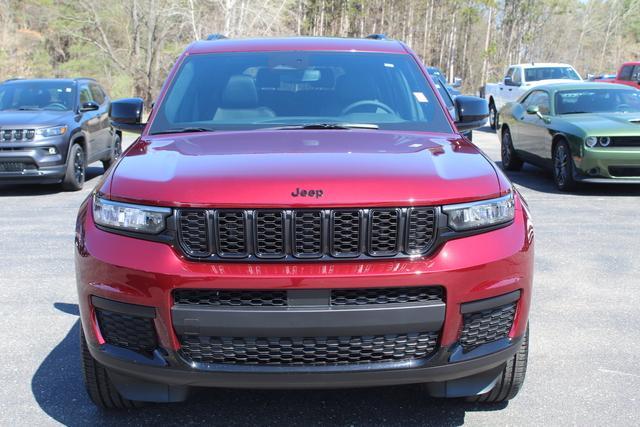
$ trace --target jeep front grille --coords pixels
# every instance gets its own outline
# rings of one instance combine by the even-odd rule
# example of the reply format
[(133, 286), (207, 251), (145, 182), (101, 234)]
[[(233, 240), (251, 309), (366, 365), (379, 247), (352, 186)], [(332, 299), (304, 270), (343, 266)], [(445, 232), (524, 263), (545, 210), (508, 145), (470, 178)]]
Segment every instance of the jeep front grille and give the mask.
[(436, 209), (432, 207), (403, 208), (288, 210), (233, 210), (179, 209), (176, 213), (179, 245), (188, 257), (197, 259), (292, 260), (335, 258), (357, 259), (362, 258), (391, 258), (427, 254), (436, 240), (437, 221)]

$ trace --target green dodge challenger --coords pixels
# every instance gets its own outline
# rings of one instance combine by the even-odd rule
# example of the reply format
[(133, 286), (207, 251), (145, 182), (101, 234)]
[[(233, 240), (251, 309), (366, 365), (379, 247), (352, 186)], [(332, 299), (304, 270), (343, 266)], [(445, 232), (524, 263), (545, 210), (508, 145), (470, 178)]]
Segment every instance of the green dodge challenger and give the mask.
[(501, 153), (503, 168), (507, 170), (520, 170), (524, 161), (552, 170), (557, 187), (561, 190), (570, 190), (579, 182), (619, 182), (640, 184), (640, 91), (628, 86), (605, 83), (560, 83), (534, 87), (516, 101), (505, 105), (499, 112), (500, 121)]

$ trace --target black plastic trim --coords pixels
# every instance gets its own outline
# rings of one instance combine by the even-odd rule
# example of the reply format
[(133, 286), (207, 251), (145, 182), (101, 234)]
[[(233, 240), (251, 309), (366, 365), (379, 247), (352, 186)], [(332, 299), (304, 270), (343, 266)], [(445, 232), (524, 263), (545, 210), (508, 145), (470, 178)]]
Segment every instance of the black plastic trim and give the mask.
[(461, 314), (473, 313), (498, 307), (514, 302), (520, 299), (521, 291), (518, 290), (499, 296), (470, 302), (461, 304), (460, 309)]
[(156, 311), (155, 307), (124, 303), (103, 298), (93, 295), (91, 298), (92, 305), (96, 308), (137, 317), (154, 319), (156, 316)]
[(332, 336), (389, 334), (410, 331), (437, 331), (441, 329), (445, 315), (445, 303), (389, 304), (379, 306), (313, 307), (292, 308), (274, 307), (206, 307), (175, 305), (171, 309), (174, 329), (178, 335), (230, 336), (234, 337), (295, 336)]

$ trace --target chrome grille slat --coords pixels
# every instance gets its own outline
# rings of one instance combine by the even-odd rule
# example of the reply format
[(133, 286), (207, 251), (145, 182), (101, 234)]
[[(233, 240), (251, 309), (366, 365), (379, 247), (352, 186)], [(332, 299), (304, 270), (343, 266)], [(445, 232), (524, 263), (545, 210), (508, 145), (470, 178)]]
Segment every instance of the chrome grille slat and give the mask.
[(175, 214), (178, 245), (188, 257), (206, 260), (242, 259), (247, 261), (270, 260), (285, 260), (289, 261), (332, 258), (337, 259), (354, 259), (407, 257), (427, 254), (433, 247), (437, 237), (438, 212), (436, 207), (405, 208), (297, 209), (177, 209)]

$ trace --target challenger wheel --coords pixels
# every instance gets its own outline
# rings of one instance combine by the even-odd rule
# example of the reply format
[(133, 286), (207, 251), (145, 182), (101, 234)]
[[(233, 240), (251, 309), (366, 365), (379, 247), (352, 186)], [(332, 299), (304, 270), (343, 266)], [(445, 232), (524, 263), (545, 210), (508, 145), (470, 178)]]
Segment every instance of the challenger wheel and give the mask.
[(502, 135), (501, 142), (501, 156), (502, 166), (503, 170), (514, 171), (522, 170), (521, 169), (523, 165), (523, 161), (519, 158), (513, 147), (512, 139), (510, 134), (510, 130), (505, 127)]
[(82, 189), (85, 180), (86, 168), (86, 159), (84, 151), (81, 145), (77, 144), (73, 144), (70, 149), (69, 158), (66, 168), (66, 172), (62, 184), (62, 189), (69, 191), (77, 191)]
[(512, 358), (508, 360), (500, 376), (492, 390), (486, 393), (476, 396), (468, 397), (467, 400), (471, 402), (486, 403), (498, 403), (507, 401), (515, 397), (521, 388), (524, 382), (527, 368), (528, 354), (528, 342), (529, 330), (528, 326), (521, 344), (517, 352)]
[(570, 147), (566, 141), (562, 141), (556, 145), (553, 154), (553, 172), (555, 184), (560, 191), (568, 191), (576, 187), (576, 183), (573, 176), (573, 160), (572, 162)]
[(122, 397), (109, 378), (107, 370), (91, 356), (86, 341), (83, 331), (82, 325), (80, 325), (80, 341), (82, 370), (86, 389), (90, 398), (95, 405), (102, 409), (123, 409), (139, 407), (143, 405), (141, 402), (129, 400)]

